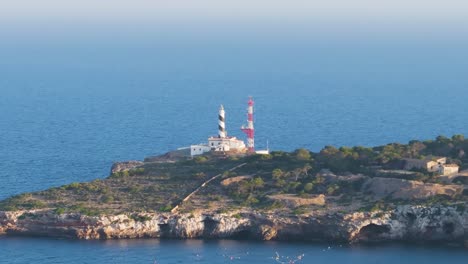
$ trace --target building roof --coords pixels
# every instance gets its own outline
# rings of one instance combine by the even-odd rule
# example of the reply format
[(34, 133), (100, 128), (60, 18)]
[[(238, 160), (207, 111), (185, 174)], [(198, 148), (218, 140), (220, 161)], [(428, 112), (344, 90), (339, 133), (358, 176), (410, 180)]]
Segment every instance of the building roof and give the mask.
[(217, 136), (212, 136), (207, 139), (209, 140), (215, 140), (222, 141), (227, 140), (234, 141), (232, 140), (237, 140), (241, 141), (235, 137), (227, 137), (221, 138)]
[(436, 161), (442, 159), (446, 159), (446, 157), (430, 156), (428, 156), (421, 159), (409, 158), (405, 158), (402, 160), (409, 161), (426, 161), (424, 162)]
[(445, 164), (442, 166), (447, 167), (459, 167), (459, 165), (455, 164)]

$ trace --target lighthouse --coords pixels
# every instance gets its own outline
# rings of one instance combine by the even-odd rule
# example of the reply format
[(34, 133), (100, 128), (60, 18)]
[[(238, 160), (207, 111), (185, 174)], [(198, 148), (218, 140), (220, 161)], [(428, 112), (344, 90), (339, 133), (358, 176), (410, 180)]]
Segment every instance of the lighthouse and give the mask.
[(221, 138), (226, 138), (227, 135), (225, 123), (225, 112), (224, 107), (225, 106), (221, 105), (219, 110), (218, 121), (218, 137)]
[(248, 152), (251, 153), (255, 153), (254, 146), (254, 138), (253, 115), (253, 101), (251, 97), (249, 101), (248, 116), (248, 123), (247, 127), (242, 127), (242, 131), (247, 134), (248, 138), (248, 148), (245, 144), (244, 141), (236, 138), (237, 137), (227, 135), (226, 124), (226, 120), (225, 118), (226, 114), (224, 106), (220, 105), (218, 112), (218, 116), (217, 121), (218, 132), (216, 136), (212, 136), (208, 137), (208, 144), (202, 143), (190, 146), (190, 156), (192, 157), (197, 155), (201, 155), (205, 153), (210, 152), (217, 155), (233, 155), (240, 154)]
[(248, 152), (251, 153), (255, 153), (254, 138), (254, 121), (253, 117), (254, 109), (254, 102), (252, 98), (253, 97), (249, 97), (247, 112), (247, 126), (242, 126), (241, 130), (247, 135), (247, 144)]
[(208, 146), (210, 151), (226, 153), (242, 153), (246, 151), (246, 147), (244, 141), (240, 140), (235, 137), (229, 136), (227, 135), (225, 115), (226, 115), (225, 110), (223, 105), (221, 105), (218, 112), (218, 136), (213, 136), (208, 138)]

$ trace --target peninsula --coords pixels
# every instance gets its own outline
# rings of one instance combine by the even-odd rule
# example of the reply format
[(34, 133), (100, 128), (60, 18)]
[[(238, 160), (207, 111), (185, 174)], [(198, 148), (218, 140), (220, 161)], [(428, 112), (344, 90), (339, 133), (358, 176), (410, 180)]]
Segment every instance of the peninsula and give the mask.
[(468, 157), (465, 153), (468, 149), (468, 141), (461, 134), (449, 138), (441, 136), (434, 140), (412, 141), (407, 144), (391, 144), (375, 147), (335, 147), (327, 146), (317, 153), (302, 149), (291, 152), (274, 151), (269, 154), (242, 154), (236, 155), (206, 154), (188, 158), (180, 155), (177, 151), (139, 161), (128, 161), (114, 164), (109, 177), (85, 183), (74, 183), (42, 191), (18, 195), (0, 202), (0, 234), (8, 236), (46, 236), (86, 239), (149, 238), (221, 238), (271, 240), (334, 241), (355, 243), (392, 241), (449, 243), (468, 246), (468, 212), (466, 205), (468, 198)]

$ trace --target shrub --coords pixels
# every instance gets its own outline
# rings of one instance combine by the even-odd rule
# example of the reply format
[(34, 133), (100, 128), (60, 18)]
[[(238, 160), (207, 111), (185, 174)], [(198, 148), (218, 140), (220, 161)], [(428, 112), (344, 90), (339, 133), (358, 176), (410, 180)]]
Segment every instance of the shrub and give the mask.
[(202, 179), (206, 177), (206, 174), (203, 172), (196, 172), (198, 173), (194, 173), (193, 176), (197, 179)]
[(16, 207), (24, 209), (38, 209), (47, 207), (47, 205), (45, 202), (38, 200), (30, 200), (22, 202), (21, 202), (14, 206)]
[(131, 176), (136, 175), (143, 175), (145, 173), (145, 169), (143, 168), (136, 168), (131, 170), (130, 169), (129, 173)]
[(311, 159), (311, 155), (310, 151), (306, 150), (308, 149), (301, 148), (295, 151), (296, 159), (301, 160), (309, 160)]
[(145, 216), (143, 215), (131, 214), (133, 215), (128, 216), (132, 219), (137, 222), (145, 222), (153, 219), (149, 216)]
[(204, 163), (206, 163), (208, 160), (208, 158), (204, 156), (196, 156), (194, 159), (195, 163), (199, 164)]
[(311, 192), (313, 190), (314, 186), (314, 184), (312, 183), (307, 183), (304, 187), (304, 191), (307, 192)]
[(243, 217), (238, 213), (231, 216), (237, 219), (239, 219)]
[(334, 194), (339, 190), (339, 186), (335, 184), (330, 185), (327, 189), (327, 193), (330, 195), (333, 195)]
[(101, 199), (102, 202), (106, 203), (110, 203), (114, 201), (114, 197), (111, 195), (104, 195)]
[(54, 210), (55, 214), (59, 215), (64, 214), (66, 210), (64, 209), (66, 208), (62, 208), (61, 207), (57, 208)]
[(247, 206), (251, 206), (259, 203), (259, 200), (253, 195), (249, 195), (245, 201), (244, 201), (243, 205)]
[(272, 173), (272, 178), (276, 180), (277, 180), (284, 176), (285, 173), (281, 170), (281, 169), (277, 168), (273, 170)]
[(279, 188), (284, 188), (287, 184), (287, 183), (284, 179), (280, 179), (275, 182), (275, 186)]
[(81, 188), (81, 184), (76, 182), (63, 186), (64, 189), (69, 190), (76, 190)]
[(159, 211), (164, 212), (170, 212), (172, 209), (173, 208), (171, 204), (169, 203), (167, 204), (166, 205), (159, 208)]
[(278, 201), (273, 201), (275, 202), (271, 202), (265, 205), (264, 208), (265, 210), (269, 210), (280, 209), (284, 208), (285, 206), (284, 204)]
[(294, 207), (293, 214), (297, 215), (301, 215), (306, 213), (307, 212), (307, 208), (304, 206), (300, 206), (295, 208)]
[(72, 205), (74, 206), (70, 207), (70, 211), (78, 212), (78, 213), (89, 216), (97, 216), (101, 213), (98, 209), (86, 207), (82, 204), (78, 204), (76, 205)]
[(141, 187), (139, 186), (132, 186), (128, 189), (131, 194), (137, 194), (141, 192)]
[(383, 211), (387, 209), (387, 207), (383, 201), (379, 201), (375, 203), (370, 209), (371, 212)]
[(35, 219), (38, 218), (38, 215), (31, 213), (24, 213), (18, 217), (18, 219), (23, 220), (27, 218)]

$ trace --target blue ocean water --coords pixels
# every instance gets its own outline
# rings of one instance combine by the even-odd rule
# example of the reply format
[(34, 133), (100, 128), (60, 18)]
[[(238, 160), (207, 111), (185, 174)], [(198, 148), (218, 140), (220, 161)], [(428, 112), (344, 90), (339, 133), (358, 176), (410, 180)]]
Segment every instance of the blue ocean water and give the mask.
[(447, 248), (443, 250), (429, 247), (409, 247), (394, 245), (390, 245), (375, 247), (356, 246), (352, 247), (342, 245), (286, 243), (233, 241), (212, 241), (190, 240), (186, 241), (172, 240), (136, 240), (100, 241), (76, 241), (41, 239), (8, 238), (0, 240), (0, 263), (100, 263), (104, 264), (117, 263), (162, 263), (166, 264), (185, 263), (307, 263), (360, 263), (364, 264), (397, 263), (405, 264), (424, 263), (465, 263), (468, 253), (464, 250)]
[[(106, 177), (113, 161), (140, 159), (194, 143), (202, 142), (217, 129), (217, 108), (223, 103), (227, 113), (227, 129), (229, 134), (244, 137), (238, 128), (245, 123), (246, 98), (253, 95), (256, 102), (256, 140), (258, 148), (264, 148), (268, 139), (271, 149), (290, 150), (302, 147), (317, 151), (326, 145), (375, 145), (419, 139), (429, 139), (439, 135), (468, 134), (466, 102), (468, 98), (468, 39), (461, 36), (438, 38), (419, 36), (334, 36), (309, 34), (297, 36), (231, 36), (200, 38), (192, 35), (178, 36), (153, 32), (149, 34), (128, 37), (110, 34), (58, 37), (19, 36), (1, 39), (0, 52), (0, 199), (22, 192), (40, 190), (68, 183)], [(454, 253), (448, 249), (432, 250), (420, 249), (412, 251), (402, 247), (380, 248), (376, 250), (348, 248), (322, 253), (323, 246), (231, 242), (133, 241), (89, 242), (1, 238), (0, 243), (0, 263), (58, 263), (66, 261), (84, 263), (152, 263), (155, 257), (159, 263), (193, 262), (191, 253), (203, 252), (203, 263), (224, 263), (223, 250), (235, 252), (252, 252), (246, 263), (266, 262), (275, 251), (285, 251), (292, 255), (306, 252), (308, 263), (327, 261), (333, 263), (354, 260), (364, 263), (412, 263), (416, 262), (437, 263), (449, 260), (456, 263), (467, 256), (466, 251)]]

